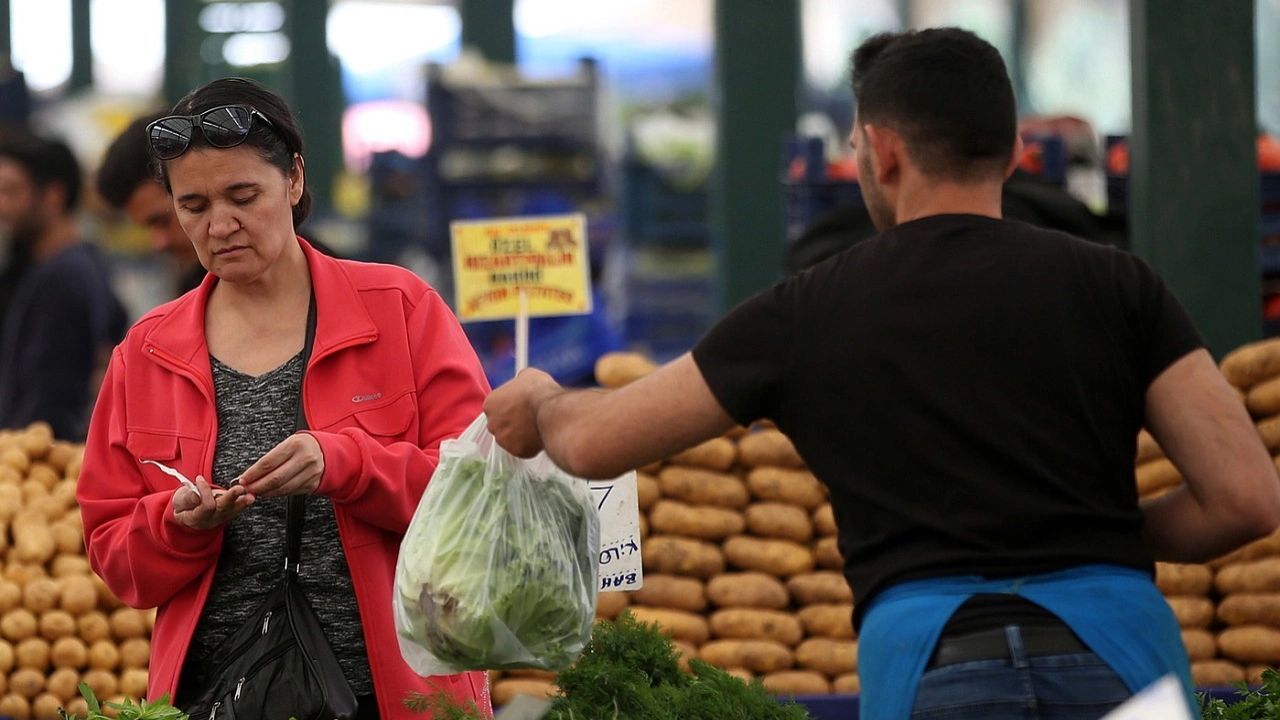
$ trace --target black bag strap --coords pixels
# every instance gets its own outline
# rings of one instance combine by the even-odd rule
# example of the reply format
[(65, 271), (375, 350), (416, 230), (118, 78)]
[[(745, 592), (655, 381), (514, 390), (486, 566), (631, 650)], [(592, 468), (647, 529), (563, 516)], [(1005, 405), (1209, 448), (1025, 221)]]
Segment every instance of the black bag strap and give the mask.
[[(305, 517), (305, 495), (294, 495), (289, 497), (286, 513), (287, 532), (285, 566), (286, 575), (296, 573), (300, 559), (301, 549), (301, 540)], [(298, 400), (295, 421), (295, 430), (304, 430), (308, 428), (304, 411), (302, 386), (305, 381), (306, 369), (312, 352), (316, 327), (316, 300), (313, 292), (310, 298), (302, 359), (302, 377), (299, 384)]]

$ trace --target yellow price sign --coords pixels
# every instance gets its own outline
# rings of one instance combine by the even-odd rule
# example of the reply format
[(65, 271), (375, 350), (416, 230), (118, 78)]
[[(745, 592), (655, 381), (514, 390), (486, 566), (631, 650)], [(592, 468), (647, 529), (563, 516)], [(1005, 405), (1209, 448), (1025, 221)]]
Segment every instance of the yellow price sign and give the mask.
[(521, 294), (525, 297), (528, 317), (587, 314), (592, 311), (588, 257), (584, 217), (580, 214), (571, 215), (496, 219), (480, 221), (458, 221), (451, 224), (456, 311), (461, 321), (517, 318), (521, 313)]

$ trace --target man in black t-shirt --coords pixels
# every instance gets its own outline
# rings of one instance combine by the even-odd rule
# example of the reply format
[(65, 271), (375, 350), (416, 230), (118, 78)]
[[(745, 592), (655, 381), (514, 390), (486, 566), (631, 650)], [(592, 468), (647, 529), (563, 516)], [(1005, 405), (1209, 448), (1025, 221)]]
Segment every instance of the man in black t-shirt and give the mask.
[[(847, 578), (856, 595), (863, 719), (1023, 717), (1028, 706), (1061, 718), (1095, 718), (1163, 675), (1179, 677), (1191, 710), (1190, 676), (1176, 621), (1151, 581), (1152, 559), (1200, 563), (1274, 530), (1280, 522), (1280, 481), (1243, 407), (1220, 373), (1184, 310), (1147, 263), (1119, 250), (1001, 218), (1001, 185), (1020, 154), (1012, 89), (997, 50), (967, 31), (945, 29), (876, 36), (855, 52), (852, 82), (858, 103), (853, 136), (862, 193), (879, 234), (749, 299), (724, 318), (687, 354), (639, 381), (613, 392), (566, 392), (541, 372), (527, 371), (493, 394), (485, 406), (490, 428), (501, 445), (522, 457), (544, 450), (565, 470), (584, 477), (610, 477), (759, 418), (773, 418), (830, 492)], [(1134, 479), (1135, 436), (1148, 426), (1187, 483), (1157, 500), (1138, 502)]]

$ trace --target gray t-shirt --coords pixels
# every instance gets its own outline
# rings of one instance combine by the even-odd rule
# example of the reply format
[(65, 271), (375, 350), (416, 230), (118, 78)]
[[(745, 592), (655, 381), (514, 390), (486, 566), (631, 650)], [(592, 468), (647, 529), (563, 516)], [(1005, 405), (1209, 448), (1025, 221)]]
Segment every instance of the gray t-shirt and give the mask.
[[(188, 693), (204, 685), (208, 677), (226, 658), (226, 642), (248, 619), (281, 578), (285, 549), (287, 497), (260, 498), (228, 524), (213, 584), (187, 654), (181, 684)], [(238, 372), (210, 356), (218, 416), (218, 432), (212, 479), (224, 487), (294, 431), (304, 361), (301, 353), (283, 365), (255, 378)], [(299, 583), (315, 612), (355, 695), (372, 694), (373, 688), (359, 613), (349, 567), (341, 542), (331, 501), (319, 495), (306, 496)]]

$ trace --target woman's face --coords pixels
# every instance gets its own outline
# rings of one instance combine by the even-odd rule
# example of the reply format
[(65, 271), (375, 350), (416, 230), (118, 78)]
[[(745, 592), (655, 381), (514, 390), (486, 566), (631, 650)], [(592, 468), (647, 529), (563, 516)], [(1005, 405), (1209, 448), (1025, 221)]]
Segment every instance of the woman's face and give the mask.
[(252, 282), (262, 278), (286, 249), (297, 246), (291, 211), (302, 195), (304, 179), (300, 160), (295, 157), (293, 175), (289, 176), (262, 158), (254, 147), (242, 145), (227, 149), (194, 148), (168, 163), (167, 170), (178, 220), (194, 247), (202, 265), (221, 280), (236, 283)]

